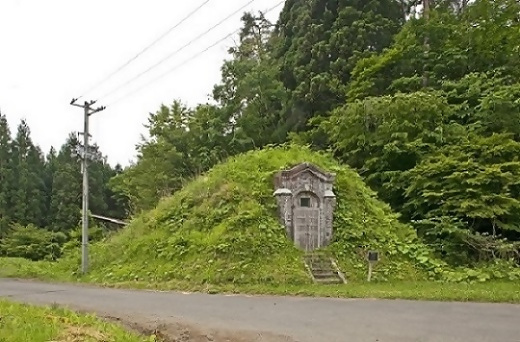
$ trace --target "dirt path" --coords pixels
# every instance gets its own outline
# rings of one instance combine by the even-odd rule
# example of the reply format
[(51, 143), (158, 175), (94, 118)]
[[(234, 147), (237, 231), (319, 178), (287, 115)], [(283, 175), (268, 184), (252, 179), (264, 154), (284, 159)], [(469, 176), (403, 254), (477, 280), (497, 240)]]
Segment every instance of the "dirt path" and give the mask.
[(351, 341), (390, 342), (431, 342), (435, 341), (452, 342), (457, 341), (488, 342), (520, 342), (520, 305), (501, 304), (447, 303), (404, 301), (321, 299), (315, 298), (233, 296), (105, 289), (93, 287), (43, 283), (30, 281), (0, 280), (0, 297), (7, 297), (12, 300), (36, 304), (59, 304), (83, 311), (94, 312), (105, 317), (118, 320), (132, 327), (150, 332), (156, 329), (168, 337), (167, 341), (198, 342), (219, 341), (240, 342), (347, 342)]

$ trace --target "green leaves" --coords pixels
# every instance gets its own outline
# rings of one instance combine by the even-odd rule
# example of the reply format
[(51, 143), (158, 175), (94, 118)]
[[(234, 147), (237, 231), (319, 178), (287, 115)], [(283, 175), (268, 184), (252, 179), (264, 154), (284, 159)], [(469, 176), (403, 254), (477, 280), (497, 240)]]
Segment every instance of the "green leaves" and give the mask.
[(138, 162), (117, 176), (111, 182), (112, 190), (124, 197), (130, 199), (133, 211), (139, 211), (153, 208), (158, 202), (160, 198), (170, 195), (181, 188), (191, 178), (206, 171), (212, 166), (232, 153), (236, 142), (237, 135), (228, 134), (229, 124), (221, 115), (222, 111), (210, 105), (201, 105), (194, 109), (189, 109), (176, 100), (170, 107), (162, 106), (158, 112), (150, 115), (148, 125), (150, 138), (142, 142), (138, 147)]
[[(480, 0), (454, 8), (452, 3), (437, 3), (428, 20), (422, 18), (410, 20), (396, 37), (392, 45), (383, 52), (361, 59), (353, 69), (351, 81), (348, 85), (348, 103), (334, 111), (329, 119), (320, 124), (341, 159), (357, 169), (382, 198), (403, 215), (403, 219), (414, 219), (417, 230), (443, 255), (452, 261), (451, 256), (457, 255), (462, 263), (495, 253), (497, 246), (492, 247), (495, 252), (477, 250), (502, 235), (517, 241), (520, 198), (518, 152), (520, 116), (518, 74), (520, 32), (513, 23), (518, 21), (519, 3), (511, 0)], [(481, 233), (489, 234), (491, 240), (472, 245), (463, 234), (477, 235)], [(425, 71), (429, 74), (429, 88), (423, 88), (422, 76)], [(424, 54), (425, 37), (428, 37), (428, 55)]]
[[(335, 162), (329, 154), (311, 151), (308, 147), (284, 145), (244, 153), (214, 167), (204, 175), (198, 177), (171, 196), (161, 200), (156, 208), (140, 215), (121, 233), (93, 247), (96, 256), (92, 269), (92, 277), (98, 281), (187, 281), (198, 284), (212, 283), (257, 284), (306, 284), (309, 280), (302, 262), (302, 254), (287, 237), (284, 228), (278, 222), (272, 182), (276, 172), (304, 161), (314, 163), (337, 174), (335, 190), (339, 200), (334, 215), (334, 241), (328, 250), (335, 254), (345, 270), (353, 273), (348, 279), (362, 279), (364, 270), (364, 259), (357, 254), (358, 246), (380, 249), (388, 258), (379, 265), (377, 280), (407, 278), (414, 272), (426, 276), (424, 271), (440, 267), (430, 250), (419, 241), (412, 227), (401, 223), (386, 205), (379, 201), (355, 172)], [(349, 266), (360, 263), (361, 267)]]
[(26, 258), (34, 261), (43, 260), (55, 260), (61, 256), (61, 246), (67, 238), (65, 235), (48, 231), (37, 227), (33, 225), (23, 226), (19, 225), (15, 225), (6, 237), (4, 237), (0, 243), (0, 250), (4, 256), (18, 258)]
[[(458, 80), (473, 72), (478, 73), (501, 69), (507, 75), (518, 77), (520, 58), (519, 50), (520, 33), (514, 23), (518, 21), (517, 14), (520, 9), (520, 4), (513, 0), (478, 0), (468, 5), (463, 14), (439, 5), (431, 14), (428, 22), (422, 19), (411, 19), (396, 36), (392, 46), (378, 55), (373, 55), (360, 60), (353, 69), (352, 78), (349, 88), (349, 99), (392, 94), (399, 92), (413, 92), (422, 88), (421, 77), (425, 70), (429, 75), (429, 87), (439, 89), (446, 80)], [(428, 54), (424, 54), (424, 38), (428, 36)]]
[(337, 2), (317, 1), (309, 5), (304, 0), (287, 3), (281, 15), (279, 24), (280, 28), (275, 51), (281, 65), (280, 78), (286, 88), (290, 90), (288, 108), (285, 109), (282, 120), (283, 124), (287, 124), (291, 131), (299, 132), (311, 129), (307, 122), (315, 116), (328, 116), (329, 112), (342, 104), (345, 98), (347, 86), (351, 78), (351, 73), (358, 60), (381, 51), (390, 45), (393, 35), (397, 33), (404, 21), (402, 9), (400, 3), (394, 0), (376, 1), (346, 1)]
[[(75, 134), (71, 134), (58, 153), (52, 147), (46, 159), (39, 147), (33, 143), (28, 125), (22, 120), (17, 129), (16, 135), (12, 139), (5, 115), (0, 115), (0, 253), (15, 256), (22, 256), (33, 259), (49, 258), (54, 259), (61, 255), (61, 249), (71, 233), (80, 223), (81, 203), (81, 176), (79, 160), (73, 157), (79, 144)], [(103, 161), (92, 161), (90, 165), (90, 209), (96, 213), (107, 216), (125, 217), (125, 200), (116, 200), (114, 195), (107, 187), (108, 180), (115, 174), (111, 167)], [(91, 150), (97, 150), (98, 146), (91, 146)]]
[(11, 221), (11, 212), (10, 199), (12, 190), (12, 185), (14, 173), (11, 156), (11, 136), (6, 117), (0, 113), (0, 240), (5, 234)]
[[(421, 92), (381, 97), (373, 97), (349, 103), (334, 112), (330, 119), (321, 124), (328, 133), (338, 155), (351, 165), (357, 167), (368, 181), (392, 207), (404, 214), (404, 219), (429, 220), (452, 217), (472, 233), (485, 231), (492, 235), (503, 233), (515, 239), (520, 201), (519, 146), (516, 124), (520, 112), (516, 99), (517, 86), (499, 73), (495, 78), (484, 74), (471, 74), (459, 81), (445, 82), (442, 91)], [(429, 241), (437, 243), (437, 238), (446, 239), (454, 238), (445, 225), (433, 224), (437, 228), (425, 230), (422, 223), (416, 227)], [(466, 243), (455, 238), (462, 246)]]
[(444, 147), (437, 153), (426, 159), (409, 172), (408, 177), (412, 180), (406, 192), (407, 196), (410, 200), (408, 205), (413, 207), (416, 216), (429, 217), (436, 215), (448, 216), (453, 215), (467, 221), (478, 220), (478, 230), (484, 229), (489, 232), (496, 230), (495, 224), (497, 220), (506, 222), (515, 221), (519, 218), (517, 213), (520, 209), (520, 201), (517, 190), (518, 182), (520, 175), (520, 162), (514, 160), (513, 156), (520, 154), (520, 144), (511, 139), (508, 135), (496, 135), (486, 138), (475, 136), (470, 136), (468, 141), (462, 144)]
[(43, 175), (44, 169), (44, 158), (40, 149), (34, 145), (30, 136), (30, 130), (25, 121), (22, 120), (17, 130), (16, 136), (12, 141), (11, 158), (14, 175), (11, 187), (11, 210), (12, 214), (11, 219), (15, 222), (24, 225), (31, 223), (41, 226), (44, 224), (45, 202), (45, 187)]

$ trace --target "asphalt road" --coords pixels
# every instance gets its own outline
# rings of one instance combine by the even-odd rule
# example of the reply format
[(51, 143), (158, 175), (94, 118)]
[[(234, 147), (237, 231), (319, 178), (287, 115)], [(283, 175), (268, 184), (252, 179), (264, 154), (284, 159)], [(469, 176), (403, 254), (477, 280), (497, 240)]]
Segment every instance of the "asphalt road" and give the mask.
[[(520, 305), (502, 304), (459, 303), (342, 299), (326, 299), (258, 296), (260, 297), (195, 294), (167, 292), (135, 291), (12, 280), (0, 280), (0, 297), (6, 297), (10, 300), (35, 304), (58, 304), (107, 316), (120, 318), (127, 322), (141, 324), (154, 322), (172, 326), (182, 324), (185, 335), (189, 326), (205, 333), (205, 341), (218, 341), (219, 332), (230, 332), (223, 341), (270, 341), (331, 342), (367, 341), (374, 342), (448, 342), (459, 341), (520, 342)], [(187, 338), (182, 341), (204, 341)], [(237, 339), (231, 339), (232, 333), (236, 333)], [(245, 337), (248, 333), (256, 338)]]

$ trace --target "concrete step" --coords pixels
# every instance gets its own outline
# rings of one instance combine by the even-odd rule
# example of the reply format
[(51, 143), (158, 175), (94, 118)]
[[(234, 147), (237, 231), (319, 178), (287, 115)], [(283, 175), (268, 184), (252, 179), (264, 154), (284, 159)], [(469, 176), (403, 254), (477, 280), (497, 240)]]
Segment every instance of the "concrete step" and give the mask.
[(322, 269), (330, 270), (334, 270), (334, 268), (331, 263), (327, 264), (310, 264), (309, 266), (310, 268), (319, 270)]
[(315, 274), (325, 274), (329, 273), (336, 274), (336, 270), (332, 269), (323, 269), (319, 268), (321, 269), (311, 269), (312, 273)]
[(320, 284), (343, 284), (343, 282), (340, 278), (336, 277), (334, 278), (316, 278), (316, 282)]
[(325, 284), (340, 284), (344, 283), (343, 279), (338, 272), (332, 260), (329, 255), (323, 254), (313, 253), (305, 256), (304, 259), (310, 273), (311, 273), (313, 278), (316, 283)]
[(329, 271), (324, 271), (326, 272), (321, 271), (322, 272), (318, 271), (312, 273), (315, 278), (333, 278), (337, 277), (337, 273)]

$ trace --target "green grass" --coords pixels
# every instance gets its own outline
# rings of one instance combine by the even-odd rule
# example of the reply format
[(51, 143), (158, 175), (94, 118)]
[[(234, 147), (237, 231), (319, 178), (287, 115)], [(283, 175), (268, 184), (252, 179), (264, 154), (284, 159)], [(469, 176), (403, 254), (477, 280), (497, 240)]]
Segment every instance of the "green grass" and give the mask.
[[(423, 244), (412, 227), (399, 221), (398, 216), (369, 189), (357, 173), (347, 167), (340, 165), (328, 154), (314, 152), (302, 146), (285, 146), (249, 152), (226, 161), (190, 183), (171, 197), (163, 199), (155, 209), (137, 216), (124, 230), (104, 241), (90, 245), (90, 273), (82, 278), (78, 273), (81, 257), (79, 248), (56, 263), (28, 263), (22, 260), (0, 259), (0, 276), (4, 276), (66, 281), (77, 281), (114, 286), (140, 287), (218, 292), (236, 292), (354, 297), (401, 298), (447, 300), (518, 301), (518, 295), (509, 285), (520, 279), (520, 269), (506, 262), (484, 265), (476, 269), (461, 268), (455, 269), (435, 257), (429, 247)], [(313, 285), (307, 274), (303, 261), (303, 255), (285, 235), (285, 229), (278, 222), (276, 200), (273, 196), (273, 178), (277, 172), (303, 162), (311, 162), (325, 170), (336, 173), (335, 192), (337, 196), (337, 205), (334, 214), (334, 242), (323, 251), (334, 257), (349, 281), (348, 285), (334, 287)], [(372, 249), (380, 251), (383, 259), (375, 266), (372, 278), (376, 283), (365, 284), (366, 263), (363, 254)]]
[(46, 307), (37, 307), (0, 300), (0, 341), (5, 342), (46, 342), (50, 341), (59, 342), (75, 342), (79, 341), (92, 342), (106, 342), (110, 341), (127, 342), (135, 342), (154, 341), (153, 337), (147, 338), (141, 337), (126, 331), (121, 327), (103, 321), (91, 315), (80, 315), (65, 309)]
[(401, 282), (361, 283), (334, 285), (321, 285), (317, 284), (303, 285), (286, 285), (282, 286), (266, 285), (201, 285), (197, 286), (186, 282), (151, 283), (139, 282), (131, 282), (103, 284), (108, 287), (132, 289), (171, 290), (217, 294), (238, 294), (315, 297), (354, 299), (396, 299), (428, 301), (502, 303), (520, 303), (520, 293), (517, 283), (509, 282), (465, 283), (445, 283), (424, 281), (416, 282), (399, 281)]
[[(209, 293), (213, 294), (222, 293), (233, 294), (280, 295), (340, 298), (363, 298), (398, 299), (437, 301), (446, 301), (510, 303), (520, 303), (520, 293), (517, 282), (505, 281), (492, 281), (481, 283), (420, 281), (368, 282), (359, 282), (340, 285), (319, 285), (315, 284), (297, 285), (235, 284), (197, 284), (187, 281), (172, 280), (164, 282), (130, 281), (116, 282), (106, 282), (98, 284), (107, 287), (135, 289), (172, 290)], [(52, 272), (56, 265), (46, 262), (37, 263), (22, 259), (14, 259), (0, 258), (0, 277), (21, 278), (32, 278), (49, 281), (91, 283), (90, 277), (76, 277), (66, 273)]]
[[(95, 283), (113, 283), (138, 281), (154, 283), (182, 281), (194, 284), (237, 285), (263, 284), (268, 285), (309, 285), (310, 281), (303, 262), (303, 253), (286, 237), (285, 230), (278, 221), (273, 181), (276, 173), (302, 162), (310, 162), (337, 175), (334, 190), (337, 196), (337, 205), (334, 216), (334, 241), (326, 250), (336, 259), (349, 280), (356, 281), (363, 279), (365, 268), (363, 253), (370, 249), (382, 251), (384, 257), (374, 271), (373, 279), (382, 281), (421, 280), (437, 276), (436, 272), (442, 265), (421, 242), (411, 226), (400, 223), (397, 215), (370, 190), (356, 172), (339, 164), (328, 154), (314, 152), (303, 146), (285, 146), (249, 152), (233, 158), (215, 167), (206, 174), (194, 180), (172, 196), (161, 201), (156, 208), (137, 217), (120, 233), (101, 243), (92, 245), (91, 272), (88, 279)], [(78, 252), (64, 259), (59, 267), (70, 272), (76, 271), (81, 258)]]

